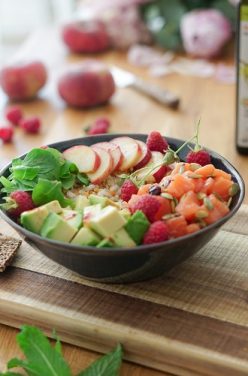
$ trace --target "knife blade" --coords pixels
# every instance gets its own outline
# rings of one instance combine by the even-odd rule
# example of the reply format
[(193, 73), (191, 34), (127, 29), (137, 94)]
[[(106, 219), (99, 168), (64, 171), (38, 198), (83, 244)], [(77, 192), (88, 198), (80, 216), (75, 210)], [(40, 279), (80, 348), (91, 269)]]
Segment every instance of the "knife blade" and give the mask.
[(175, 94), (166, 89), (164, 89), (140, 78), (130, 72), (115, 66), (111, 66), (111, 72), (114, 78), (116, 85), (121, 88), (130, 87), (140, 92), (169, 107), (175, 109), (179, 107), (180, 102), (180, 98)]

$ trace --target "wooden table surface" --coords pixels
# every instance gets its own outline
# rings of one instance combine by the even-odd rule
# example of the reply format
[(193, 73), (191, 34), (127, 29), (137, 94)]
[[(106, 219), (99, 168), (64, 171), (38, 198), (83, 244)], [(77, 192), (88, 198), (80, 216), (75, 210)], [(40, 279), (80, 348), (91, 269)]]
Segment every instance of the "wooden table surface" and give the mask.
[[(238, 155), (235, 148), (235, 86), (222, 84), (213, 78), (208, 79), (185, 76), (173, 75), (163, 78), (153, 78), (147, 74), (146, 69), (137, 68), (129, 66), (125, 54), (117, 52), (109, 52), (96, 57), (106, 62), (127, 68), (150, 81), (179, 94), (182, 102), (179, 111), (172, 111), (135, 92), (131, 89), (118, 89), (110, 104), (106, 106), (88, 110), (81, 111), (66, 107), (59, 98), (56, 92), (56, 81), (58, 73), (68, 64), (76, 62), (86, 58), (82, 57), (69, 55), (60, 41), (58, 34), (50, 31), (43, 31), (33, 35), (25, 45), (20, 48), (15, 58), (40, 58), (48, 65), (50, 79), (49, 84), (42, 92), (39, 99), (31, 102), (20, 104), (26, 116), (37, 115), (42, 119), (42, 132), (38, 135), (26, 135), (20, 130), (16, 128), (14, 143), (0, 146), (0, 163), (1, 167), (18, 155), (23, 153), (34, 147), (61, 140), (83, 136), (83, 128), (100, 116), (106, 116), (110, 119), (112, 124), (111, 131), (115, 133), (122, 132), (129, 132), (146, 133), (152, 130), (158, 130), (165, 135), (180, 138), (187, 139), (192, 136), (196, 123), (201, 117), (201, 131), (200, 138), (201, 144), (216, 151), (228, 159), (241, 173), (245, 181), (248, 182), (248, 158)], [(0, 370), (3, 370), (8, 360), (12, 357), (20, 355), (15, 339), (18, 330), (0, 324)], [(69, 345), (63, 344), (64, 353), (74, 372), (79, 371), (97, 358), (98, 354)], [(124, 362), (121, 372), (122, 376), (128, 375), (139, 376), (161, 376), (167, 374)], [(0, 98), (0, 115), (8, 104), (6, 97), (1, 93)], [(248, 203), (247, 196), (244, 201)]]

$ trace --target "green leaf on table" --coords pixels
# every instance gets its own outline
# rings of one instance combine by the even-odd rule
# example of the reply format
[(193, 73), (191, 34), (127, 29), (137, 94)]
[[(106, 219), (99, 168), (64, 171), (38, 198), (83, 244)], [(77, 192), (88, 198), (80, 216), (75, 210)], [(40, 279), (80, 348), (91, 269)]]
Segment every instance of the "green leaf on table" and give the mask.
[(26, 357), (26, 360), (15, 358), (9, 361), (8, 366), (9, 369), (16, 367), (22, 367), (26, 371), (29, 376), (71, 376), (71, 371), (68, 365), (59, 352), (51, 345), (49, 341), (45, 336), (38, 328), (26, 325), (21, 328), (21, 332), (17, 336), (17, 341), (19, 345)]
[(39, 206), (47, 203), (54, 200), (58, 200), (62, 207), (70, 206), (72, 204), (72, 200), (69, 199), (65, 197), (62, 191), (62, 183), (59, 181), (52, 181), (45, 179), (39, 179), (38, 183), (36, 185), (33, 190), (32, 195), (32, 199), (35, 204), (35, 205)]
[(0, 376), (22, 376), (24, 375), (16, 372), (7, 371), (5, 372), (0, 372)]
[(122, 347), (119, 343), (116, 348), (114, 350), (103, 356), (94, 362), (85, 370), (79, 373), (77, 376), (118, 376), (122, 360), (123, 353), (122, 348)]

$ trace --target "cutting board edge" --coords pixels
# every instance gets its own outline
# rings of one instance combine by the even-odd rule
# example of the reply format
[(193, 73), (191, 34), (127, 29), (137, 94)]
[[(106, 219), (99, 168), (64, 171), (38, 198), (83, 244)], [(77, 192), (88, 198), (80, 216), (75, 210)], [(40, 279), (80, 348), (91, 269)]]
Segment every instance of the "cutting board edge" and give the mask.
[[(57, 313), (55, 318), (51, 312), (46, 312), (45, 317), (43, 311), (23, 304), (16, 304), (7, 300), (0, 299), (0, 322), (11, 327), (19, 328), (24, 324), (19, 317), (23, 317), (26, 324), (39, 326), (50, 338), (52, 335), (51, 327), (56, 326), (56, 331), (61, 340), (67, 343), (102, 353), (106, 352), (113, 348), (118, 342), (123, 343), (125, 351), (124, 359), (139, 364), (165, 372), (176, 372), (180, 376), (187, 376), (189, 371), (198, 372), (203, 376), (219, 376), (220, 372), (226, 376), (233, 376), (235, 371), (235, 376), (246, 376), (248, 373), (248, 362), (242, 360), (201, 348), (197, 348), (193, 345), (163, 338), (163, 343), (159, 342), (160, 337), (155, 335), (150, 340), (150, 346), (146, 346), (145, 351), (139, 353), (144, 344), (142, 338), (139, 339), (138, 334), (131, 331), (130, 335), (135, 334), (135, 336), (129, 339), (126, 333), (116, 333), (116, 328), (111, 332), (110, 328), (104, 330), (96, 325), (88, 322), (86, 327), (82, 326), (82, 320), (73, 319), (69, 320), (66, 316)], [(70, 329), (74, 326), (77, 331), (72, 335), (70, 333)], [(92, 341), (92, 331), (95, 332), (95, 336), (96, 340)], [(17, 307), (19, 315), (14, 315)], [(11, 310), (13, 313), (11, 317), (8, 315)], [(66, 319), (66, 326), (62, 321)], [(170, 362), (166, 362), (165, 359), (170, 359)], [(76, 337), (75, 333), (79, 333)]]

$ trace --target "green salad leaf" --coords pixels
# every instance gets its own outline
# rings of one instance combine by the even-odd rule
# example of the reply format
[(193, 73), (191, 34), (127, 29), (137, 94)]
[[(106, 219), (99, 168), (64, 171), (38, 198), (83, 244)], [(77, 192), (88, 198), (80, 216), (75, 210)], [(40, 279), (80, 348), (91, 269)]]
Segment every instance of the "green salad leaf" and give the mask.
[(93, 363), (85, 370), (79, 373), (77, 376), (118, 376), (120, 367), (121, 365), (123, 352), (122, 351), (122, 347), (119, 343), (116, 348), (114, 350), (97, 360)]
[(71, 376), (71, 372), (69, 366), (63, 358), (56, 348), (52, 347), (48, 340), (40, 330), (35, 327), (24, 325), (21, 330), (21, 331), (17, 336), (17, 341), (19, 345), (26, 357), (26, 360), (15, 358), (9, 361), (7, 366), (9, 370), (15, 367), (22, 367), (26, 371), (28, 375), (33, 376), (43, 375), (50, 376)]
[[(26, 357), (25, 359), (14, 358), (9, 361), (7, 365), (8, 371), (4, 372), (0, 372), (0, 376), (20, 376), (24, 373), (12, 372), (11, 369), (16, 367), (20, 367), (25, 371), (28, 376), (72, 376), (71, 370), (68, 364), (63, 357), (61, 344), (56, 334), (54, 336), (56, 342), (54, 346), (51, 345), (48, 339), (41, 330), (33, 326), (25, 325), (21, 327), (21, 332), (16, 336), (17, 342)], [(115, 349), (104, 356), (98, 359), (94, 362), (86, 369), (80, 372), (77, 376), (118, 376), (123, 354), (122, 347), (119, 343)]]
[[(58, 150), (51, 148), (44, 149), (40, 148), (34, 148), (25, 157), (24, 159), (17, 158), (13, 160), (10, 169), (10, 174), (7, 179), (6, 177), (0, 177), (0, 184), (2, 185), (1, 192), (9, 194), (14, 191), (18, 190), (29, 191), (33, 191), (38, 184), (35, 194), (36, 198), (39, 191), (37, 202), (45, 201), (40, 199), (41, 191), (41, 186), (47, 188), (47, 185), (40, 185), (40, 180), (43, 179), (56, 183), (55, 189), (58, 195), (58, 183), (61, 183), (63, 189), (68, 190), (72, 188), (77, 181), (85, 185), (89, 185), (89, 180), (85, 174), (79, 174), (77, 166), (75, 164), (64, 159), (63, 155)], [(49, 189), (49, 195), (54, 195), (54, 191)], [(60, 193), (60, 199), (62, 203), (64, 201)], [(44, 192), (44, 196), (47, 196), (47, 192)]]
[(65, 197), (62, 191), (62, 183), (58, 181), (52, 181), (45, 179), (39, 179), (38, 183), (35, 186), (32, 193), (32, 199), (35, 205), (39, 206), (47, 203), (54, 200), (58, 200), (61, 206), (64, 207), (73, 205), (73, 200), (69, 199)]

